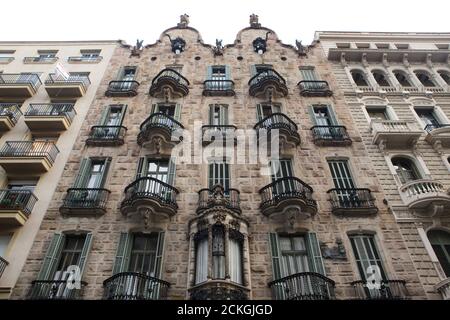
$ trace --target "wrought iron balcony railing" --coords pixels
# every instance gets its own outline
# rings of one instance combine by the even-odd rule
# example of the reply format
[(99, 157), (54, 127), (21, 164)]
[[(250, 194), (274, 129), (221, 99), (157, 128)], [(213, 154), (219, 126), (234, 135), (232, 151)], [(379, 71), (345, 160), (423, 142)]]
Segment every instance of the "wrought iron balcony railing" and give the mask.
[(0, 73), (0, 86), (23, 85), (27, 85), (31, 86), (34, 90), (35, 93), (41, 84), (42, 84), (38, 74), (32, 73), (12, 74)]
[(61, 76), (59, 76), (55, 74), (49, 74), (45, 82), (46, 85), (71, 85), (73, 84), (77, 85), (81, 85), (83, 88), (85, 92), (91, 83), (88, 75), (70, 75), (69, 77), (65, 78)]
[(32, 286), (29, 294), (28, 299), (33, 300), (76, 300), (81, 298), (83, 294), (84, 287), (87, 286), (87, 282), (81, 281), (81, 288), (77, 290), (76, 286), (73, 286), (71, 281), (65, 280), (37, 280), (32, 282)]
[(30, 104), (29, 107), (25, 113), (25, 116), (51, 117), (58, 117), (63, 116), (67, 118), (72, 121), (76, 114), (76, 112), (74, 108), (74, 104), (70, 103), (50, 103), (48, 104)]
[(170, 86), (172, 93), (181, 96), (186, 96), (189, 91), (188, 87), (190, 83), (186, 78), (176, 71), (170, 68), (166, 68), (159, 72), (154, 78), (151, 85), (149, 92), (150, 96), (160, 95), (164, 95), (163, 91), (163, 87)]
[(72, 57), (68, 57), (68, 62), (71, 63), (83, 62), (86, 63), (94, 63), (99, 62), (104, 58), (101, 56), (70, 56)]
[(334, 291), (335, 285), (334, 281), (321, 274), (312, 272), (306, 272), (304, 273), (298, 273), (273, 281), (268, 284), (272, 291), (273, 299), (278, 300), (326, 300), (335, 299), (335, 293)]
[(268, 69), (259, 73), (255, 75), (248, 81), (249, 89), (249, 94), (252, 96), (257, 96), (265, 93), (266, 86), (270, 86), (275, 89), (273, 93), (274, 95), (282, 97), (288, 95), (288, 89), (286, 84), (286, 80), (276, 71), (272, 69)]
[(275, 129), (283, 129), (287, 130), (292, 134), (298, 134), (298, 127), (289, 117), (282, 113), (273, 113), (256, 123), (254, 127), (255, 130), (262, 129), (270, 130)]
[(305, 81), (300, 81), (298, 84), (300, 91), (300, 95), (303, 96), (331, 96), (332, 92), (329, 87), (328, 82), (324, 81), (310, 81), (312, 80), (307, 81), (303, 80)]
[(424, 130), (428, 132), (432, 132), (433, 130), (441, 128), (445, 128), (450, 127), (450, 124), (441, 124), (436, 123), (432, 124), (429, 124), (425, 126)]
[(86, 140), (86, 145), (120, 145), (124, 143), (124, 139), (127, 131), (127, 128), (123, 126), (93, 126), (90, 131), (89, 136)]
[(372, 195), (369, 189), (355, 189), (332, 189), (327, 192), (330, 196), (330, 199), (333, 213), (340, 214), (348, 212), (348, 213), (357, 211), (360, 213), (374, 214), (378, 212), (378, 209), (375, 203), (375, 200)]
[(15, 210), (19, 210), (25, 214), (26, 216), (30, 215), (32, 211), (34, 206), (38, 199), (30, 190), (24, 190), (14, 189), (16, 190), (8, 189), (0, 189), (0, 216), (3, 209), (8, 211)]
[(104, 290), (104, 299), (111, 300), (163, 300), (167, 299), (167, 295), (170, 283), (157, 278), (134, 272), (122, 272), (114, 275), (103, 282)]
[(408, 299), (408, 292), (406, 288), (406, 281), (402, 280), (383, 280), (378, 284), (372, 284), (368, 287), (367, 282), (361, 280), (359, 281), (355, 281), (350, 284), (353, 288), (356, 299), (373, 300), (401, 300)]
[(123, 81), (112, 81), (109, 83), (107, 91), (105, 93), (106, 96), (135, 96), (137, 95), (137, 91), (140, 84), (139, 82), (132, 80), (127, 81), (121, 80)]
[(92, 210), (92, 212), (97, 213), (97, 211), (103, 212), (105, 211), (110, 192), (109, 190), (102, 188), (69, 188), (61, 206), (60, 211), (63, 213), (70, 213), (71, 211), (82, 210)]
[(0, 159), (4, 157), (17, 157), (15, 158), (24, 157), (42, 157), (46, 159), (49, 163), (53, 164), (59, 152), (59, 150), (54, 142), (46, 141), (7, 141), (4, 146), (0, 150)]
[(315, 126), (311, 128), (313, 136), (314, 143), (320, 145), (348, 145), (353, 142), (348, 134), (345, 126)]
[(18, 119), (22, 116), (22, 113), (18, 104), (14, 103), (0, 103), (0, 117), (8, 117), (13, 124), (17, 124)]
[(241, 285), (225, 280), (213, 280), (211, 279), (206, 282), (204, 282), (193, 287), (189, 288), (189, 295), (191, 300), (249, 300), (249, 289)]
[(238, 213), (241, 213), (240, 202), (240, 194), (239, 190), (231, 188), (225, 191), (221, 186), (220, 188), (220, 197), (216, 197), (217, 195), (214, 189), (202, 189), (198, 192), (199, 196), (199, 199), (197, 211), (199, 214), (205, 210), (211, 208), (215, 206), (223, 206)]
[(4, 271), (8, 265), (9, 263), (4, 258), (0, 256), (0, 279)]
[(205, 80), (204, 83), (203, 95), (206, 96), (233, 96), (235, 95), (234, 86), (234, 82), (231, 80)]
[(48, 64), (55, 63), (58, 59), (58, 57), (42, 57), (39, 56), (35, 57), (24, 57), (23, 62), (26, 63), (37, 63)]

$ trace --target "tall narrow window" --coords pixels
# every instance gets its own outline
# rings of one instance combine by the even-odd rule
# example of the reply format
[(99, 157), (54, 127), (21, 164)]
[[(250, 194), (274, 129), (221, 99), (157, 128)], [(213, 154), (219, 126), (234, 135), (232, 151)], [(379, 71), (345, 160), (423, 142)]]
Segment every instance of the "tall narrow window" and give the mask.
[(133, 235), (133, 239), (132, 246), (130, 254), (130, 263), (128, 267), (128, 272), (134, 272), (154, 277), (158, 276), (156, 261), (159, 233), (143, 234), (137, 233)]
[(279, 181), (278, 183), (274, 184), (273, 188), (273, 192), (277, 195), (282, 195), (286, 193), (290, 193), (295, 190), (295, 181), (289, 178), (293, 177), (292, 163), (290, 159), (281, 159), (277, 161), (272, 161), (270, 162), (272, 174), (272, 182)]
[(389, 116), (386, 107), (367, 107), (366, 109), (369, 116), (372, 120), (389, 120)]
[(450, 233), (440, 230), (432, 230), (428, 232), (428, 237), (435, 253), (446, 276), (450, 278)]
[(212, 189), (215, 185), (220, 184), (224, 189), (226, 193), (227, 193), (230, 187), (230, 168), (229, 164), (224, 161), (225, 162), (218, 162), (210, 163), (209, 166), (209, 175), (208, 179), (209, 183), (209, 188)]
[(431, 126), (434, 128), (439, 127), (440, 123), (435, 114), (434, 110), (432, 109), (415, 109), (416, 112), (419, 117), (426, 126)]
[(64, 277), (68, 275), (64, 273), (66, 272), (69, 266), (76, 265), (78, 264), (81, 255), (85, 240), (85, 235), (68, 235), (65, 237), (65, 241), (60, 255), (58, 264), (54, 276), (54, 280), (65, 280)]
[(208, 246), (209, 242), (208, 241), (208, 234), (207, 230), (203, 230), (198, 233), (194, 239), (196, 251), (195, 255), (196, 259), (195, 276), (195, 283), (198, 284), (207, 281), (208, 277), (208, 251), (209, 253)]
[(213, 279), (225, 279), (225, 234), (224, 227), (215, 225), (212, 229), (212, 261)]
[(402, 87), (412, 87), (412, 86), (405, 72), (404, 72), (400, 70), (396, 70), (395, 72), (394, 70), (394, 75)]
[(445, 82), (449, 85), (450, 85), (450, 72), (446, 71), (441, 71), (443, 70), (439, 71), (438, 72), (438, 73)]
[[(110, 159), (93, 159), (87, 158), (82, 161), (79, 172), (75, 181), (74, 186), (76, 188), (102, 188), (104, 185), (110, 161)], [(94, 196), (94, 192), (92, 195)]]
[(277, 104), (270, 104), (264, 103), (266, 104), (258, 104), (257, 107), (257, 120), (260, 121), (266, 118), (275, 113), (281, 113), (281, 105)]
[(393, 158), (392, 159), (392, 165), (394, 166), (396, 173), (400, 180), (403, 184), (407, 183), (411, 181), (417, 180), (421, 178), (421, 176), (413, 162), (409, 159), (399, 157), (395, 157)]
[(315, 71), (313, 67), (302, 67), (304, 68), (300, 68), (300, 70), (301, 76), (304, 81), (317, 81), (318, 79)]
[(369, 85), (363, 72), (359, 70), (352, 70), (351, 73), (353, 80), (357, 86), (369, 86)]
[(221, 125), (228, 125), (228, 105), (217, 104), (215, 105), (210, 105), (210, 115), (209, 119), (210, 125), (220, 126)]
[(355, 189), (355, 184), (353, 180), (347, 160), (328, 160), (329, 167), (331, 172), (334, 185), (336, 190), (335, 193), (340, 206), (345, 207), (349, 207), (353, 208), (361, 205), (360, 200), (358, 194)]
[(229, 229), (229, 267), (230, 279), (231, 281), (239, 284), (243, 284), (243, 245), (244, 239), (242, 234), (233, 229)]
[(415, 74), (416, 76), (422, 84), (423, 85), (426, 87), (435, 87), (436, 85), (432, 79), (431, 78), (428, 72), (424, 71), (415, 71)]

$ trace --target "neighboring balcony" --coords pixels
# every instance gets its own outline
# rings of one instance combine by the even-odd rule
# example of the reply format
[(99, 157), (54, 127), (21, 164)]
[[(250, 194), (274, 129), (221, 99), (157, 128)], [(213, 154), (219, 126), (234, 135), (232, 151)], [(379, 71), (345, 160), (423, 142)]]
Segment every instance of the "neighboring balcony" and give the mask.
[(86, 140), (86, 144), (92, 146), (118, 146), (124, 144), (124, 140), (127, 130), (127, 128), (123, 126), (93, 126), (90, 131), (89, 136)]
[(450, 147), (450, 124), (429, 124), (424, 128), (427, 133), (425, 140), (429, 143), (434, 146), (437, 143), (439, 143), (441, 147), (448, 148)]
[(73, 104), (57, 103), (52, 103), (48, 104), (30, 104), (28, 110), (25, 112), (24, 117), (25, 123), (32, 132), (59, 132), (68, 130), (76, 114)]
[(294, 274), (271, 282), (267, 285), (271, 288), (272, 294), (272, 298), (275, 300), (330, 300), (335, 299), (335, 293), (334, 291), (335, 285), (334, 281), (321, 274), (312, 272), (306, 272), (304, 273), (300, 273)]
[(108, 300), (166, 300), (168, 291), (170, 287), (170, 283), (154, 277), (139, 273), (131, 272), (125, 272), (121, 273), (117, 273), (103, 282), (104, 290), (104, 294), (103, 299)]
[(28, 73), (30, 74), (12, 74), (0, 73), (0, 98), (18, 98), (25, 99), (31, 97), (36, 94), (41, 84), (41, 81), (38, 74)]
[(98, 63), (102, 61), (103, 57), (101, 56), (70, 56), (72, 57), (68, 57), (68, 62), (71, 63)]
[(287, 211), (291, 208), (295, 208), (300, 212), (310, 217), (317, 212), (317, 203), (312, 197), (313, 189), (301, 180), (295, 177), (285, 177), (275, 181), (261, 189), (259, 192), (262, 199), (260, 206), (262, 213), (267, 216), (270, 216)]
[(370, 189), (332, 189), (327, 192), (329, 195), (332, 208), (332, 213), (339, 216), (360, 216), (373, 215), (377, 213), (378, 209), (375, 203), (375, 200), (372, 195)]
[(295, 146), (301, 144), (301, 139), (299, 134), (297, 125), (292, 121), (289, 117), (282, 113), (274, 113), (259, 121), (254, 127), (257, 132), (257, 136), (260, 136), (260, 130), (267, 130), (268, 141), (270, 141), (274, 138), (273, 132), (276, 132), (277, 129), (280, 143), (284, 142), (291, 145)]
[(84, 96), (87, 90), (90, 85), (90, 78), (86, 75), (74, 75), (67, 78), (62, 77), (55, 74), (49, 74), (45, 82), (45, 88), (48, 94), (52, 98), (78, 98)]
[(367, 286), (367, 282), (361, 281), (355, 281), (350, 284), (353, 288), (354, 292), (354, 295), (357, 300), (403, 300), (408, 299), (408, 293), (406, 287), (406, 282), (403, 280), (383, 280), (377, 285), (372, 283), (370, 287)]
[(13, 57), (0, 57), (0, 64), (8, 64), (13, 61), (14, 61), (15, 58)]
[(131, 97), (136, 96), (138, 92), (137, 91), (140, 84), (139, 82), (135, 81), (111, 81), (108, 86), (108, 88), (106, 92), (105, 93), (106, 96), (111, 97)]
[(0, 279), (4, 271), (9, 264), (9, 262), (5, 260), (5, 259), (0, 256)]
[(239, 190), (230, 188), (231, 189), (225, 190), (221, 185), (217, 185), (211, 189), (202, 189), (198, 192), (199, 196), (199, 200), (197, 210), (197, 214), (201, 214), (205, 211), (212, 208), (217, 207), (223, 207), (235, 212), (236, 213), (241, 214), (240, 201), (240, 194)]
[(421, 215), (424, 215), (429, 217), (442, 214), (443, 215), (449, 215), (446, 210), (450, 209), (450, 197), (447, 190), (446, 190), (441, 182), (435, 180), (425, 179), (411, 181), (401, 186), (399, 189), (401, 197), (405, 205), (410, 209)]
[(179, 192), (176, 188), (166, 183), (151, 177), (140, 177), (125, 188), (125, 197), (121, 204), (121, 212), (125, 215), (132, 215), (139, 213), (155, 216), (161, 216), (164, 218), (170, 218), (176, 214), (178, 207), (176, 200), (176, 197)]
[(236, 141), (235, 131), (237, 130), (237, 127), (233, 125), (203, 125), (202, 128), (202, 145), (205, 146), (217, 140), (222, 141), (225, 145), (228, 141), (232, 141), (233, 146)]
[(231, 80), (205, 80), (204, 83), (203, 95), (206, 96), (235, 96), (234, 86), (234, 82)]
[(254, 97), (261, 98), (273, 97), (274, 98), (280, 98), (284, 97), (288, 95), (288, 89), (286, 84), (286, 80), (276, 71), (271, 69), (259, 73), (254, 76), (250, 79), (248, 83), (249, 87), (249, 94)]
[(7, 173), (8, 174), (40, 174), (48, 172), (51, 168), (59, 152), (57, 147), (54, 142), (46, 141), (6, 141), (0, 152), (0, 164)]
[(138, 145), (143, 146), (149, 143), (155, 143), (155, 140), (162, 145), (163, 144), (167, 146), (172, 146), (179, 142), (179, 140), (172, 140), (172, 133), (175, 131), (180, 131), (184, 128), (182, 124), (170, 116), (169, 116), (164, 113), (157, 112), (150, 115), (140, 126), (140, 131), (138, 135), (137, 140)]
[(20, 190), (2, 189), (0, 192), (0, 224), (4, 225), (15, 226), (23, 226), (28, 219), (32, 211), (34, 206), (38, 199), (36, 197), (30, 190)]
[(373, 143), (389, 149), (394, 148), (410, 148), (414, 147), (423, 132), (414, 121), (390, 120), (372, 120), (370, 125), (373, 136)]
[(6, 132), (10, 130), (16, 125), (18, 120), (22, 115), (19, 105), (18, 105), (14, 103), (0, 103), (0, 132)]
[(236, 283), (230, 281), (222, 280), (208, 280), (208, 281), (194, 286), (189, 289), (189, 295), (191, 300), (249, 300), (249, 289)]
[(58, 61), (58, 57), (42, 57), (36, 56), (38, 57), (26, 57), (23, 59), (23, 63), (26, 64), (52, 64)]
[(323, 146), (348, 146), (352, 144), (352, 140), (348, 134), (345, 126), (315, 126), (311, 128), (313, 140), (316, 145)]
[(333, 92), (331, 91), (329, 87), (328, 82), (324, 81), (308, 81), (304, 80), (306, 81), (300, 81), (298, 84), (300, 90), (300, 94), (301, 96), (312, 97), (327, 97), (332, 96)]
[(32, 286), (28, 296), (28, 300), (77, 300), (82, 298), (84, 289), (87, 285), (87, 283), (81, 280), (81, 288), (77, 289), (70, 280), (36, 280), (32, 282)]
[(153, 80), (150, 88), (149, 93), (152, 97), (161, 98), (166, 98), (170, 97), (179, 98), (186, 96), (189, 92), (189, 81), (179, 73), (172, 69), (163, 69)]
[(60, 213), (65, 215), (88, 216), (94, 215), (98, 216), (102, 215), (106, 213), (106, 208), (108, 199), (110, 194), (109, 190), (101, 188), (71, 188), (68, 189), (62, 205), (59, 209)]

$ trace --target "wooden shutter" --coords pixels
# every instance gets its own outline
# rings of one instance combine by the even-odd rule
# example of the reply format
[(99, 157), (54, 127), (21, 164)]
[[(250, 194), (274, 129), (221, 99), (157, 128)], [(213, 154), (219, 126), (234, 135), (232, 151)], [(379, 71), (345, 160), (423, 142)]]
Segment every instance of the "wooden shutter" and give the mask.
[(276, 280), (281, 278), (282, 276), (282, 272), (281, 257), (279, 245), (278, 236), (276, 233), (270, 233), (269, 236), (270, 246), (272, 259), (273, 279)]
[(159, 109), (157, 104), (152, 104), (151, 114), (157, 113)]
[(332, 125), (336, 126), (338, 123), (334, 110), (331, 105), (327, 105), (327, 111), (329, 119)]
[(122, 104), (121, 109), (120, 117), (118, 125), (120, 126), (124, 123), (123, 122), (127, 108), (127, 105), (123, 105)]
[(219, 121), (220, 125), (228, 125), (228, 106), (224, 105), (220, 105), (220, 117)]
[(88, 254), (89, 254), (92, 242), (92, 233), (87, 233), (86, 236), (84, 244), (82, 250), (79, 260), (78, 265), (80, 269), (80, 274), (82, 275), (84, 271), (86, 265), (87, 259)]
[(261, 104), (257, 104), (256, 106), (256, 110), (257, 120), (258, 122), (262, 120), (263, 118), (263, 113), (262, 106)]
[(168, 162), (168, 180), (167, 180), (169, 185), (174, 186), (175, 182), (175, 181), (176, 161), (175, 157), (171, 157)]
[(305, 68), (300, 70), (302, 78), (305, 81), (316, 81), (317, 79), (315, 71), (313, 68)]
[(176, 104), (175, 106), (174, 117), (175, 120), (180, 121), (181, 115), (181, 106), (180, 104)]
[(163, 232), (159, 232), (158, 236), (158, 240), (156, 256), (155, 265), (155, 277), (160, 278), (161, 276), (162, 265), (164, 246), (164, 239), (165, 233)]
[(107, 106), (106, 108), (102, 110), (101, 116), (100, 118), (99, 125), (106, 125), (107, 121), (107, 120), (109, 117), (110, 112), (111, 108), (111, 106)]
[(214, 115), (215, 105), (210, 105), (209, 108), (209, 124), (212, 125), (214, 120)]
[(207, 69), (207, 80), (211, 80), (212, 78), (212, 71), (213, 67), (212, 66), (208, 66)]
[(114, 275), (121, 272), (126, 272), (129, 264), (130, 255), (130, 251), (132, 246), (132, 241), (133, 237), (132, 234), (126, 233), (121, 233), (117, 250), (114, 264), (113, 269), (113, 275)]
[(320, 274), (325, 275), (325, 270), (319, 243), (315, 232), (310, 232), (306, 234), (306, 238), (308, 247), (308, 256), (311, 263), (311, 269), (315, 272)]
[(117, 75), (117, 81), (121, 81), (123, 79), (124, 73), (124, 67), (120, 67), (120, 68)]
[(143, 176), (146, 176), (147, 168), (147, 162), (146, 157), (140, 157), (138, 163), (138, 165), (136, 171), (136, 175), (135, 179), (137, 179)]
[(316, 127), (317, 123), (316, 118), (314, 110), (314, 106), (308, 106), (308, 112), (312, 123), (314, 127), (315, 125)]
[(225, 78), (226, 80), (230, 80), (231, 78), (231, 71), (230, 66), (226, 65), (225, 68)]
[(84, 158), (81, 163), (80, 168), (78, 174), (74, 183), (74, 188), (83, 188), (87, 186), (87, 182), (89, 178), (89, 174), (91, 169), (92, 164), (90, 158)]
[(102, 172), (102, 176), (100, 180), (99, 179), (100, 183), (101, 184), (97, 187), (99, 188), (103, 188), (105, 185), (106, 180), (110, 165), (111, 161), (111, 158), (107, 158), (104, 160), (104, 164)]
[(48, 248), (40, 270), (36, 280), (51, 280), (56, 267), (57, 267), (58, 262), (65, 240), (65, 235), (61, 233), (55, 233), (52, 239)]

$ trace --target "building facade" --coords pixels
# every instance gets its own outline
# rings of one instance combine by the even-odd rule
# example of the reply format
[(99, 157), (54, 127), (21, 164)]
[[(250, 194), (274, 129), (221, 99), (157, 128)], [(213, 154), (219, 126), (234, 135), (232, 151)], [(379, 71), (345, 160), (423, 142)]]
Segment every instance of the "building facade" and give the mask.
[(115, 48), (120, 44), (116, 41), (88, 41), (84, 42), (0, 42), (0, 125), (1, 129), (0, 150), (1, 181), (0, 212), (0, 298), (9, 298), (27, 258), (41, 223), (52, 200), (53, 193), (58, 184), (80, 129)]
[(440, 298), (449, 299), (450, 267), (449, 245), (450, 241), (449, 224), (450, 213), (449, 202), (449, 145), (450, 79), (449, 56), (450, 33), (370, 33), (348, 32), (317, 32), (316, 37), (330, 63), (338, 85), (342, 91), (356, 127), (360, 133), (371, 161), (382, 184), (389, 210), (395, 219), (428, 299)]
[[(371, 147), (366, 140), (367, 127), (355, 120), (357, 114), (350, 104), (336, 64), (328, 59), (320, 40), (307, 47), (282, 44), (274, 31), (260, 25), (257, 16), (251, 15), (250, 26), (239, 31), (233, 44), (223, 46), (219, 40), (214, 47), (204, 43), (198, 31), (189, 26), (188, 16), (182, 16), (178, 25), (163, 32), (156, 43), (142, 47), (116, 47), (73, 148), (13, 294), (12, 299), (297, 299), (424, 299), (441, 297), (421, 279), (420, 267), (408, 246), (410, 239), (396, 219), (377, 162), (372, 161)], [(263, 161), (265, 153), (254, 162), (255, 146), (263, 147), (266, 135), (270, 138), (272, 157), (268, 164)], [(227, 137), (225, 147), (234, 153), (211, 153), (211, 146), (223, 148), (223, 137)], [(417, 251), (426, 249), (416, 241)], [(75, 286), (72, 279), (82, 279)]]

